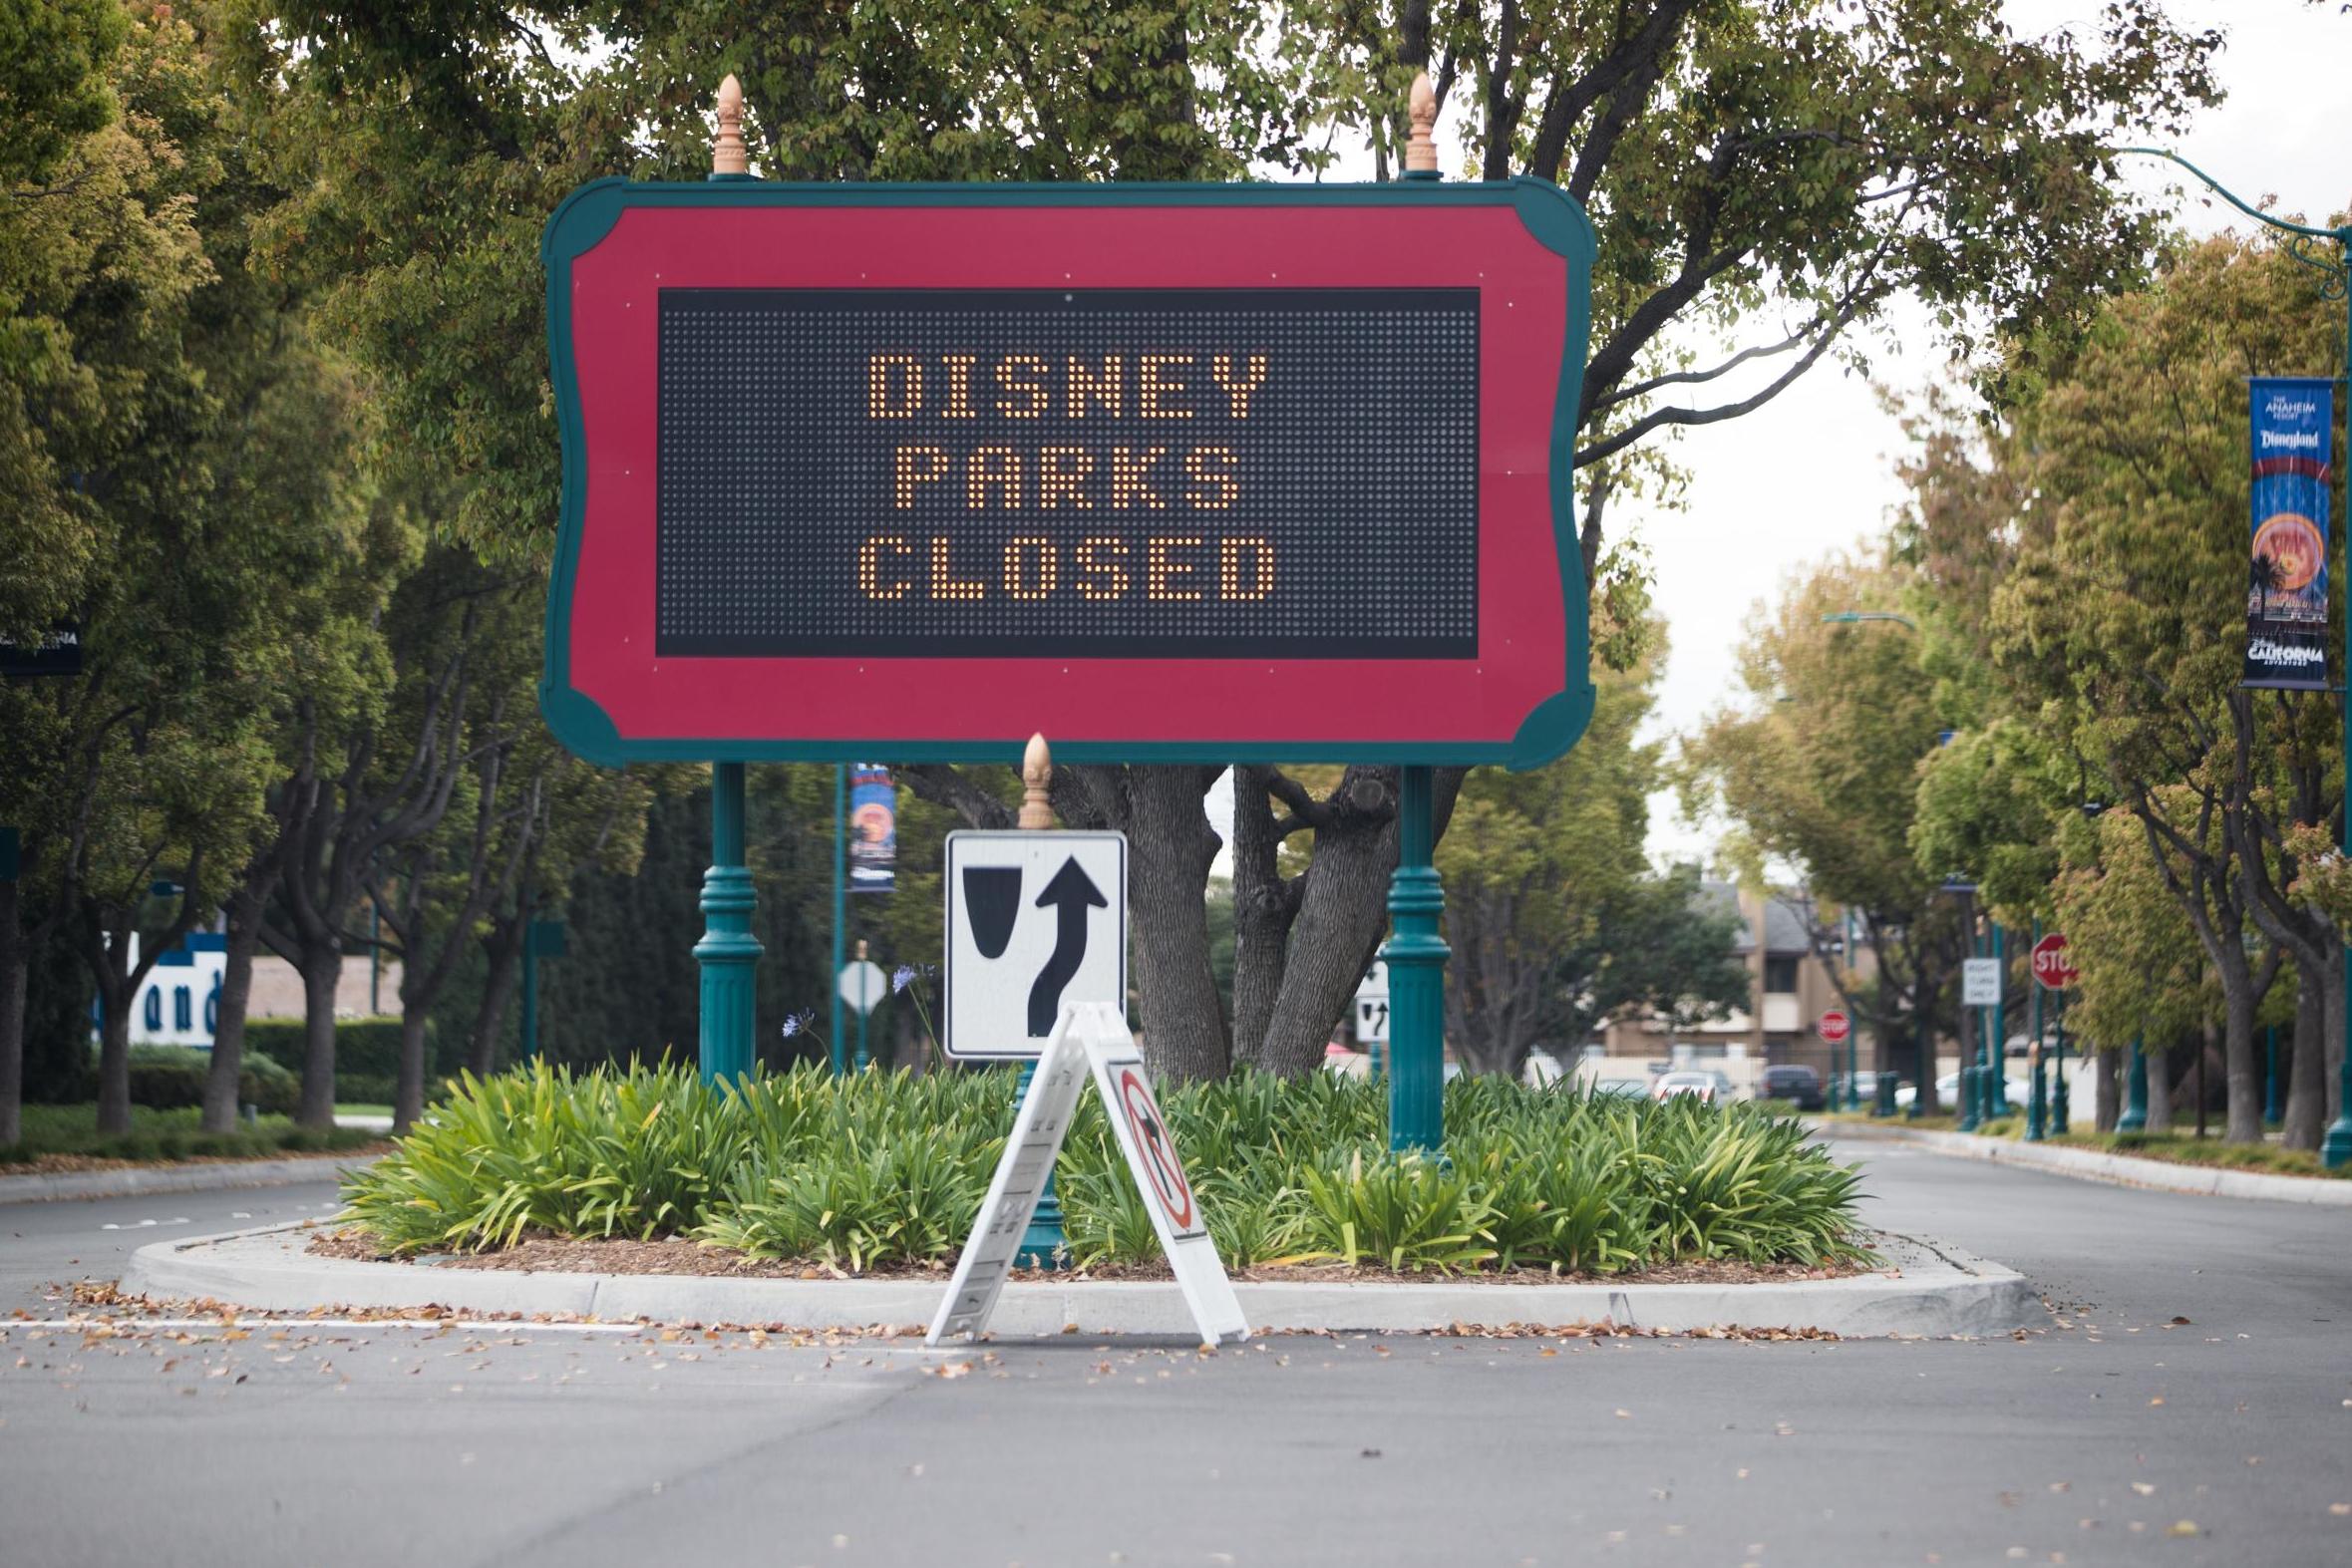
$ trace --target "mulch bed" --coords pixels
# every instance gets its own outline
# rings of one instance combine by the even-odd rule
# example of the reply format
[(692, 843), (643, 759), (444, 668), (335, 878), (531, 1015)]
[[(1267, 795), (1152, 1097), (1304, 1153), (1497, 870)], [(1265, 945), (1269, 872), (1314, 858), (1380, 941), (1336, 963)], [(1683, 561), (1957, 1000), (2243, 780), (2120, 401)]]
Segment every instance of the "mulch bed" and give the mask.
[[(888, 1265), (856, 1273), (809, 1260), (760, 1259), (682, 1239), (575, 1239), (528, 1235), (515, 1246), (477, 1254), (428, 1254), (435, 1265), (505, 1271), (798, 1279), (924, 1279), (945, 1283), (952, 1265)], [(1515, 1285), (1576, 1284), (1746, 1284), (1832, 1279), (1872, 1272), (1872, 1266), (1858, 1263), (1825, 1268), (1714, 1261), (1668, 1265), (1615, 1275), (1556, 1274), (1546, 1270), (1480, 1271), (1450, 1277), (1433, 1273), (1404, 1274), (1328, 1263), (1254, 1267), (1229, 1271), (1235, 1280), (1264, 1283), (1427, 1283), (1437, 1280)], [(1174, 1279), (1164, 1260), (1064, 1272), (1016, 1270), (1012, 1278), (1029, 1280), (1150, 1282)], [(316, 1234), (307, 1249), (316, 1255), (367, 1261), (419, 1262), (423, 1259), (389, 1257), (372, 1234), (352, 1226)]]

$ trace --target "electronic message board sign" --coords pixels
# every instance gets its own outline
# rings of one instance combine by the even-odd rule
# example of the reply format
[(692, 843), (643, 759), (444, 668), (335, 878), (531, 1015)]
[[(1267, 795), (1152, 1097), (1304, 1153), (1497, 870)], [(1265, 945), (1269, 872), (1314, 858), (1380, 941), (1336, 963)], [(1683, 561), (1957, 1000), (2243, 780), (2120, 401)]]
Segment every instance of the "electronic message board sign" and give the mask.
[(543, 706), (559, 738), (590, 759), (1013, 760), (1031, 732), (1047, 733), (1060, 760), (1543, 762), (1572, 746), (1589, 713), (1584, 598), (1566, 471), (1581, 372), (1591, 241), (1581, 211), (1547, 183), (1321, 186), (816, 186), (729, 180), (690, 184), (587, 185), (561, 205), (546, 231), (551, 355), (564, 444), (564, 505), (550, 599)]

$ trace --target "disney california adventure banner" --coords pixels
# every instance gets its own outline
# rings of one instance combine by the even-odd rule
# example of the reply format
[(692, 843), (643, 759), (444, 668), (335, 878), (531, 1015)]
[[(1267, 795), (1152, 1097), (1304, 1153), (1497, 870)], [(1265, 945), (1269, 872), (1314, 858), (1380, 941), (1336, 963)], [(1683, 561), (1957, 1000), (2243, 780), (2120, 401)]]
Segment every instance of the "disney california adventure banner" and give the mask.
[(2329, 496), (2332, 455), (2333, 385), (2328, 379), (2254, 378), (2249, 381), (2251, 483), (2251, 555), (2247, 597), (2248, 639), (2241, 684), (2254, 687), (2326, 690), (2329, 685), (2327, 663)]

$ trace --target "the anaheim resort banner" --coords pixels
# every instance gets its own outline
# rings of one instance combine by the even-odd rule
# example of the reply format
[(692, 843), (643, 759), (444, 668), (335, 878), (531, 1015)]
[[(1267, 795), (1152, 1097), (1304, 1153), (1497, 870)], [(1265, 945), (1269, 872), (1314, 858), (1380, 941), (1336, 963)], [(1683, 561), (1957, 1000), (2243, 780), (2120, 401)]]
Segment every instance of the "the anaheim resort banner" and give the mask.
[(2248, 636), (2242, 684), (2254, 687), (2327, 690), (2329, 492), (2332, 456), (2333, 384), (2328, 379), (2255, 377), (2249, 381), (2251, 484), (2251, 551), (2247, 598)]

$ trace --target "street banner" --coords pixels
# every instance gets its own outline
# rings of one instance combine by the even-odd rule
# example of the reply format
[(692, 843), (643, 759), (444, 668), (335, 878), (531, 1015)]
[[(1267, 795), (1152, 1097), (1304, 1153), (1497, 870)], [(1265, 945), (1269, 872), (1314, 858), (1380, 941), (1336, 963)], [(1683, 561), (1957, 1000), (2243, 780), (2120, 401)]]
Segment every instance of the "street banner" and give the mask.
[(895, 831), (895, 789), (887, 768), (861, 764), (852, 767), (850, 782), (848, 862), (848, 891), (854, 893), (888, 893), (894, 889)]
[(2253, 378), (2249, 380), (2251, 553), (2247, 598), (2248, 638), (2241, 684), (2250, 687), (2326, 690), (2329, 685), (2327, 665), (2329, 490), (2332, 456), (2333, 384), (2324, 378)]

